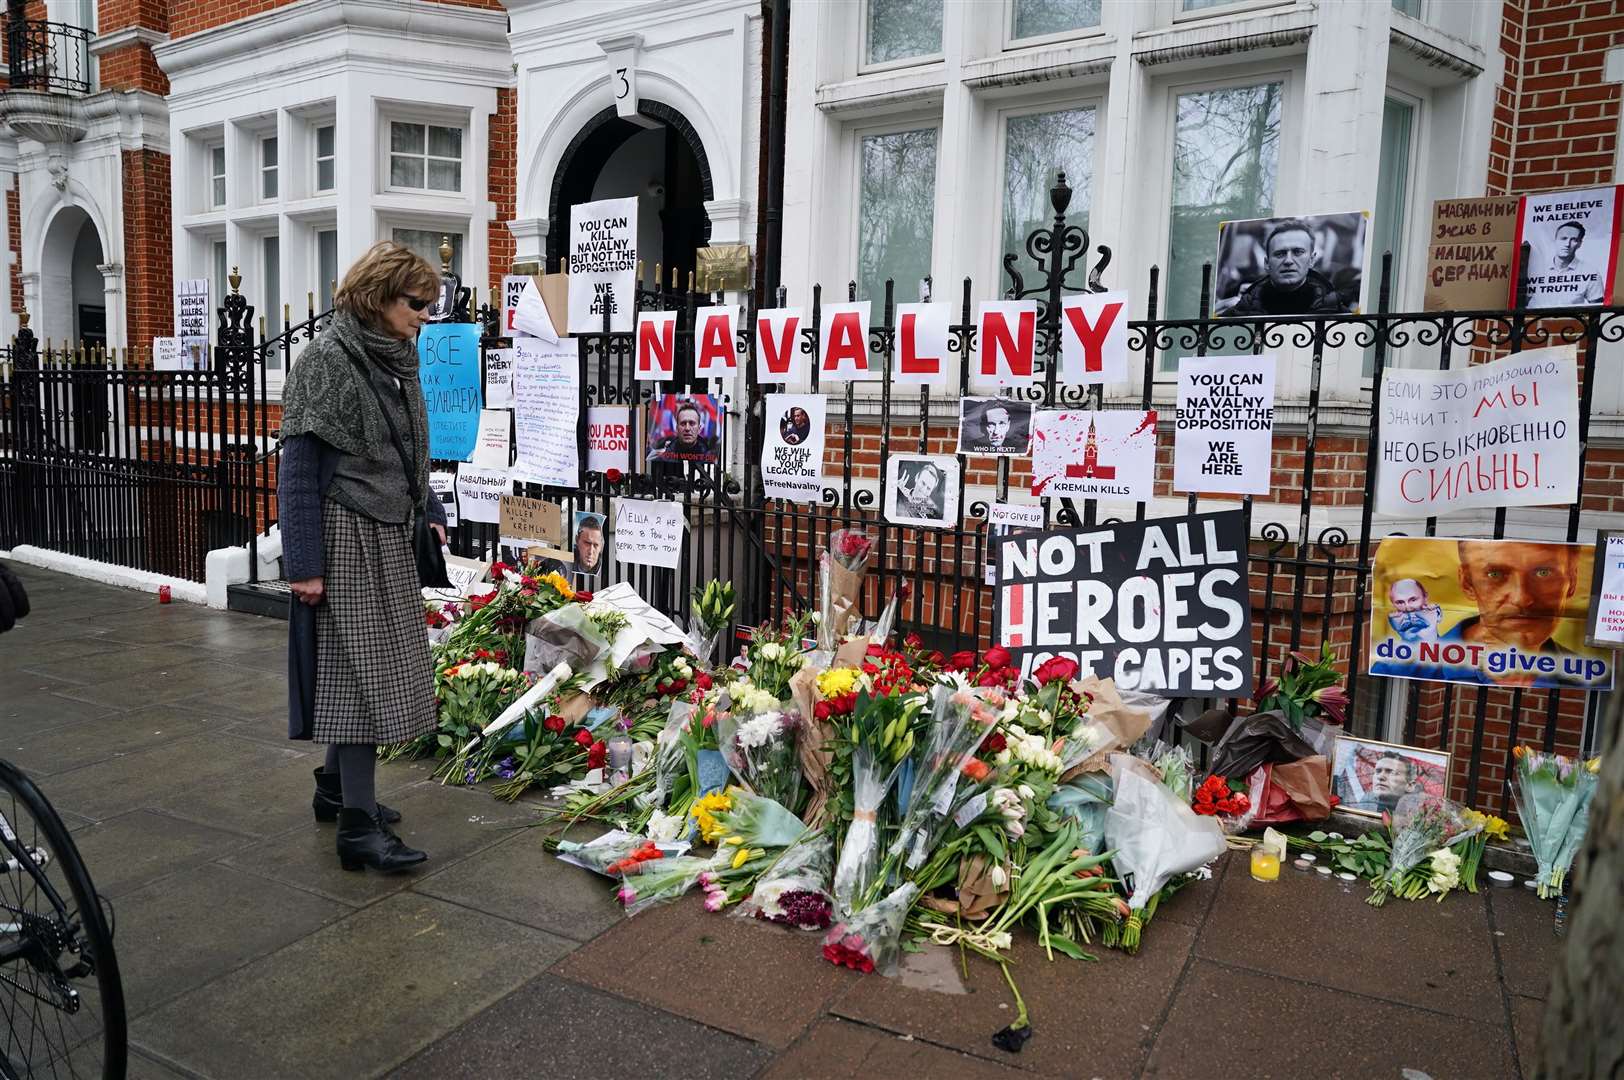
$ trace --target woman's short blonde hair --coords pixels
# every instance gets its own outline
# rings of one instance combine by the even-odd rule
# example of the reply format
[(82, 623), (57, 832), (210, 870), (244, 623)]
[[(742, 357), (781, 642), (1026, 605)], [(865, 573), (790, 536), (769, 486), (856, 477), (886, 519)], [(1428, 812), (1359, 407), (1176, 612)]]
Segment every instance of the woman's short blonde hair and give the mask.
[(374, 245), (348, 269), (334, 297), (335, 307), (350, 312), (363, 322), (378, 324), (387, 308), (404, 295), (433, 298), (439, 294), (441, 277), (424, 258), (407, 248), (391, 241), (382, 241)]

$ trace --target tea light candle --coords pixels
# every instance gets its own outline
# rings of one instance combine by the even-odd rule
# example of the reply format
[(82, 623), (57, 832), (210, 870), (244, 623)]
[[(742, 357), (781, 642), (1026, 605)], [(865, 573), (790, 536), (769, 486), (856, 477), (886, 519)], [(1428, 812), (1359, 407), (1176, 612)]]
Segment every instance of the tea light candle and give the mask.
[(1308, 857), (1304, 856), (1294, 860), (1292, 865), (1296, 870), (1305, 872), (1313, 869), (1313, 864)]
[(1315, 869), (1318, 875), (1329, 877), (1333, 872), (1331, 868), (1327, 866), (1317, 866)]
[(1514, 876), (1507, 872), (1496, 870), (1490, 870), (1487, 875), (1492, 885), (1502, 888), (1510, 887), (1514, 882)]
[(1252, 877), (1257, 881), (1268, 882), (1276, 881), (1279, 877), (1280, 865), (1280, 859), (1274, 853), (1259, 846), (1252, 849), (1250, 859), (1250, 869)]
[(1317, 862), (1317, 856), (1312, 853), (1305, 853), (1300, 858), (1311, 865)]
[(1347, 881), (1353, 881), (1357, 879), (1357, 875), (1351, 872), (1344, 871), (1338, 873), (1337, 876), (1340, 880)]

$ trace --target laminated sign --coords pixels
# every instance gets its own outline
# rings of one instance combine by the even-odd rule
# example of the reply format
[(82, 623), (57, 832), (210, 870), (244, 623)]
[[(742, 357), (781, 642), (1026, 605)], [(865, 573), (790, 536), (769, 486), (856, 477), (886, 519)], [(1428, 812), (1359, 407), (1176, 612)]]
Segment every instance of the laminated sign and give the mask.
[(605, 313), (609, 316), (608, 328), (614, 332), (630, 332), (633, 328), (638, 200), (634, 197), (579, 204), (571, 208), (569, 299), (569, 327), (573, 333), (599, 332), (603, 328)]
[(793, 395), (765, 394), (766, 421), (761, 462), (763, 491), (766, 497), (801, 503), (817, 503), (821, 500), (827, 399), (821, 395)]
[(476, 324), (441, 323), (426, 326), (420, 331), (418, 345), (421, 359), (419, 375), (428, 416), (430, 457), (442, 460), (467, 461), (476, 449), (482, 405), (480, 350), (480, 327)]
[(1000, 640), (1026, 675), (1046, 659), (1059, 656), (1075, 661), (1083, 673), (1113, 679), (1118, 687), (1177, 697), (1220, 696), (1250, 698), (1254, 672), (1245, 519), (1239, 510), (1121, 524), (1103, 528), (1015, 534), (998, 542), (995, 586)]
[(1383, 514), (1425, 517), (1465, 508), (1568, 504), (1578, 499), (1579, 467), (1576, 347), (1565, 345), (1515, 354), (1494, 362), (1448, 371), (1386, 369), (1380, 389), (1376, 509)]

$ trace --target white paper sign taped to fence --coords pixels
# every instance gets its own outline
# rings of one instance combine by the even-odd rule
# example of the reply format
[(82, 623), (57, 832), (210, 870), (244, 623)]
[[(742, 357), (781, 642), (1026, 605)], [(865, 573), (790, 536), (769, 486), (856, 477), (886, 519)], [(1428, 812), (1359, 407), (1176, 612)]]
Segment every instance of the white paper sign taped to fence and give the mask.
[(463, 523), (499, 523), (501, 496), (512, 494), (512, 483), (508, 469), (484, 469), (466, 465), (458, 469), (456, 484), (459, 517)]
[(447, 529), (459, 526), (459, 517), (456, 492), (457, 475), (455, 471), (431, 471), (429, 478), (430, 490), (441, 503), (445, 512)]
[(1579, 466), (1576, 346), (1562, 345), (1515, 354), (1493, 362), (1444, 372), (1387, 368), (1380, 388), (1376, 510), (1385, 514), (1426, 517), (1466, 508), (1572, 504), (1579, 496)]
[(1609, 186), (1522, 196), (1520, 205), (1508, 303), (1514, 306), (1517, 302), (1522, 244), (1530, 244), (1530, 257), (1526, 268), (1527, 308), (1547, 308), (1592, 306), (1616, 302), (1612, 294), (1618, 258), (1618, 237), (1624, 205), (1619, 196), (1624, 187)]
[(803, 311), (799, 307), (759, 310), (756, 316), (755, 352), (758, 382), (764, 384), (799, 382), (805, 378), (807, 367), (806, 358), (801, 351), (801, 328), (803, 324)]
[(489, 408), (510, 408), (513, 402), (513, 375), (514, 357), (512, 348), (486, 350), (485, 405)]
[(761, 464), (764, 496), (800, 503), (817, 503), (821, 500), (827, 400), (823, 395), (767, 394), (765, 398), (765, 425)]
[(1052, 656), (1076, 661), (1082, 673), (1113, 679), (1119, 688), (1149, 691), (1172, 697), (1210, 696), (1251, 697), (1254, 667), (1245, 515), (1238, 510), (1086, 529), (1015, 534), (998, 543), (996, 599), (1000, 639), (1024, 674)]
[(625, 473), (630, 470), (630, 451), (631, 423), (629, 406), (608, 405), (589, 407), (587, 411), (588, 429), (587, 471), (606, 473), (612, 469)]
[(514, 478), (526, 482), (569, 488), (579, 486), (578, 422), (580, 393), (578, 340), (567, 336), (555, 344), (535, 339), (515, 340), (515, 418), (517, 455), (513, 468)]
[(683, 505), (675, 502), (618, 498), (615, 502), (615, 525), (614, 548), (617, 561), (673, 569), (678, 567), (683, 549), (685, 522)]
[(569, 283), (569, 327), (573, 333), (599, 332), (604, 325), (604, 312), (609, 313), (609, 330), (629, 333), (633, 328), (638, 202), (636, 197), (577, 204), (571, 208)]
[(950, 351), (950, 325), (954, 319), (952, 305), (940, 302), (899, 304), (896, 309), (896, 360), (891, 379), (898, 385), (928, 385), (946, 389), (956, 383), (957, 361)]
[(179, 337), (153, 337), (152, 343), (153, 370), (166, 371), (188, 370), (192, 365)]
[(1033, 437), (1032, 495), (1043, 497), (1100, 497), (1147, 501), (1153, 496), (1154, 482), (1156, 412), (1113, 410), (1095, 411), (1041, 410), (1035, 413)]
[(1061, 335), (1062, 351), (1060, 378), (1065, 384), (1082, 385), (1122, 382), (1128, 379), (1129, 344), (1128, 337), (1128, 294), (1123, 290), (1067, 296), (1063, 298)]
[(201, 346), (206, 348), (209, 338), (210, 316), (210, 292), (208, 278), (196, 279), (180, 279), (175, 286), (175, 336), (181, 339), (183, 347)]
[(475, 447), (471, 460), (472, 464), (485, 468), (507, 468), (510, 460), (510, 446), (511, 412), (505, 409), (483, 409), (480, 414)]
[(1272, 354), (1235, 356), (1184, 357), (1180, 359), (1174, 446), (1174, 491), (1191, 493), (1267, 494), (1270, 490), (1276, 357)]

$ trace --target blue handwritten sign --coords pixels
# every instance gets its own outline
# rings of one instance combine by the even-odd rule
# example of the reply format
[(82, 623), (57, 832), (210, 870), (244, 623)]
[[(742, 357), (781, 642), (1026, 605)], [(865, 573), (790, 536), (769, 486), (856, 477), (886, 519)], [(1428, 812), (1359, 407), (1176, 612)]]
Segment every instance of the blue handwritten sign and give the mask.
[(434, 459), (464, 461), (471, 456), (475, 448), (482, 401), (478, 324), (442, 323), (426, 325), (420, 332), (418, 345), (421, 359), (420, 379), (428, 413), (430, 456)]

